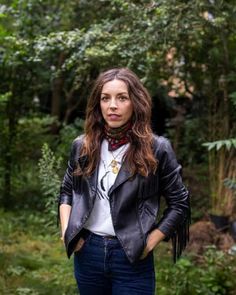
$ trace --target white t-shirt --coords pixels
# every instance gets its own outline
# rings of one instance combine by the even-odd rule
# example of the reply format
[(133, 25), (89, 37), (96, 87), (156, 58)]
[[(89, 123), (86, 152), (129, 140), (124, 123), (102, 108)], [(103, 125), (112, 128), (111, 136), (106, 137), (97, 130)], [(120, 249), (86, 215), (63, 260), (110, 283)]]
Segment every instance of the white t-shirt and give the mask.
[(111, 187), (114, 183), (117, 176), (117, 174), (112, 172), (112, 168), (111, 163), (114, 159), (117, 163), (117, 167), (120, 169), (122, 162), (122, 158), (128, 148), (129, 144), (123, 145), (114, 151), (108, 151), (108, 141), (104, 139), (101, 145), (101, 159), (99, 164), (98, 183), (96, 199), (95, 198), (94, 206), (90, 215), (84, 226), (87, 229), (96, 234), (105, 236), (107, 235), (111, 235), (115, 236), (115, 233), (112, 221), (110, 209), (110, 205), (108, 196), (108, 192)]

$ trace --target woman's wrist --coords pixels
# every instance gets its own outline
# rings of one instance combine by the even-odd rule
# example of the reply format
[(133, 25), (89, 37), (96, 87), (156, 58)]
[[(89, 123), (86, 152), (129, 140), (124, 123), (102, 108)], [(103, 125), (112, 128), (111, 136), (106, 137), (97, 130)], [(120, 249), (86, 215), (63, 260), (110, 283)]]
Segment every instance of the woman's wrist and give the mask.
[(61, 231), (61, 235), (60, 239), (64, 242), (65, 235), (65, 231), (63, 230)]
[(61, 232), (61, 236), (60, 238), (63, 242), (64, 240), (65, 232), (67, 228), (69, 220), (69, 218), (71, 210), (71, 206), (67, 204), (61, 204), (60, 207), (60, 216)]
[(165, 235), (158, 229), (153, 230), (148, 236), (147, 241), (147, 246), (148, 250), (152, 251), (165, 237)]

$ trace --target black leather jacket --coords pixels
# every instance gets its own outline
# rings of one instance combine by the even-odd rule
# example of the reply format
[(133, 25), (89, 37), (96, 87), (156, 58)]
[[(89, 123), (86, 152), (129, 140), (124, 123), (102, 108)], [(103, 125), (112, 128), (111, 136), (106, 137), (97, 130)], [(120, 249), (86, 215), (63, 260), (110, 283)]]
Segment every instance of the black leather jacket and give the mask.
[[(151, 174), (146, 178), (138, 174), (132, 177), (129, 172), (124, 161), (113, 186), (109, 189), (109, 199), (113, 224), (116, 235), (120, 242), (130, 262), (134, 262), (138, 260), (142, 253), (146, 244), (147, 235), (156, 227), (165, 234), (167, 240), (171, 237), (174, 245), (174, 259), (179, 256), (185, 246), (188, 235), (189, 205), (189, 195), (182, 181), (180, 173), (181, 167), (177, 162), (175, 155), (168, 140), (163, 137), (154, 136), (154, 143), (153, 148), (155, 157), (159, 160), (158, 168), (155, 174)], [(70, 160), (61, 187), (61, 191), (59, 199), (59, 204), (68, 204), (72, 206), (69, 222), (65, 234), (65, 244), (68, 257), (73, 253), (76, 243), (83, 233), (83, 227), (92, 210), (96, 194), (98, 171), (98, 166), (92, 175), (88, 177), (74, 176), (73, 171), (79, 163), (82, 170), (86, 162), (86, 156), (79, 157), (79, 151), (84, 137), (79, 137), (73, 142)], [(162, 216), (158, 222), (156, 222), (160, 206), (160, 197), (165, 196), (167, 206)]]

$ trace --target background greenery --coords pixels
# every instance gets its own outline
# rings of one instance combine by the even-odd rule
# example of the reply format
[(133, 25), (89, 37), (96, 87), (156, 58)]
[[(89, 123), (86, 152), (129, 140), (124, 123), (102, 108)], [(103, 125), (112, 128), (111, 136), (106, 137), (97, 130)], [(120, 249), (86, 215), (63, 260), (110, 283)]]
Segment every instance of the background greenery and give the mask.
[[(54, 235), (52, 229), (45, 232), (45, 221), (43, 216), (39, 213), (32, 213), (22, 210), (18, 212), (5, 212), (1, 211), (0, 218), (1, 225), (0, 236), (0, 262), (1, 266), (0, 273), (0, 290), (2, 295), (9, 295), (13, 294), (22, 295), (28, 294), (33, 295), (73, 295), (77, 294), (76, 286), (73, 274), (73, 259), (68, 260), (65, 254), (64, 248), (54, 229)], [(162, 243), (155, 252), (156, 278), (156, 286), (157, 294), (166, 295), (196, 295), (201, 294), (212, 295), (235, 294), (236, 255), (229, 255), (217, 250), (213, 247), (209, 247), (201, 258), (200, 262), (196, 260), (196, 255), (185, 255), (174, 267), (170, 255), (170, 245), (166, 243)]]
[[(235, 181), (236, 87), (236, 1), (210, 0), (177, 1), (113, 0), (88, 1), (78, 0), (1, 0), (0, 7), (0, 196), (1, 217), (0, 228), (0, 253), (1, 269), (0, 290), (5, 294), (73, 294), (75, 287), (70, 264), (66, 259), (57, 234), (55, 214), (57, 210), (55, 200), (58, 194), (58, 187), (65, 168), (72, 140), (83, 131), (83, 120), (87, 97), (93, 82), (101, 70), (116, 66), (127, 66), (137, 73), (153, 97), (153, 130), (169, 137), (183, 166), (183, 178), (192, 195), (193, 222), (208, 216), (209, 212), (228, 213), (232, 220), (235, 216), (235, 185), (225, 185)], [(234, 257), (211, 249), (205, 253), (201, 264), (188, 254), (174, 269), (165, 256), (169, 246), (164, 246), (159, 257), (157, 252), (157, 280), (160, 294), (234, 294), (236, 288), (233, 284), (232, 276), (235, 272)], [(175, 287), (166, 291), (171, 284)]]

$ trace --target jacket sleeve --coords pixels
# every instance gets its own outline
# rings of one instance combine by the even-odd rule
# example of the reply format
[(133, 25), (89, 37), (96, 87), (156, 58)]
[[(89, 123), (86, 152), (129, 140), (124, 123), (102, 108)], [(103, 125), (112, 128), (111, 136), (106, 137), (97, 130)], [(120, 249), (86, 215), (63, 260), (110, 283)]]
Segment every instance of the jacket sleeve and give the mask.
[(73, 179), (73, 171), (75, 170), (76, 166), (76, 160), (75, 162), (77, 147), (77, 142), (75, 139), (72, 144), (69, 160), (67, 166), (67, 168), (62, 181), (60, 189), (60, 194), (58, 200), (58, 209), (61, 204), (73, 205), (72, 204), (72, 199)]
[(160, 183), (161, 193), (165, 198), (167, 206), (163, 213), (162, 217), (156, 226), (156, 227), (166, 235), (166, 240), (172, 239), (173, 251), (173, 255), (174, 263), (178, 257), (179, 258), (182, 252), (185, 248), (189, 238), (190, 211), (190, 207), (189, 194), (182, 181), (181, 172), (181, 166), (177, 162), (175, 154), (168, 140), (164, 138), (164, 141), (161, 146), (161, 154), (159, 159), (159, 163)]

